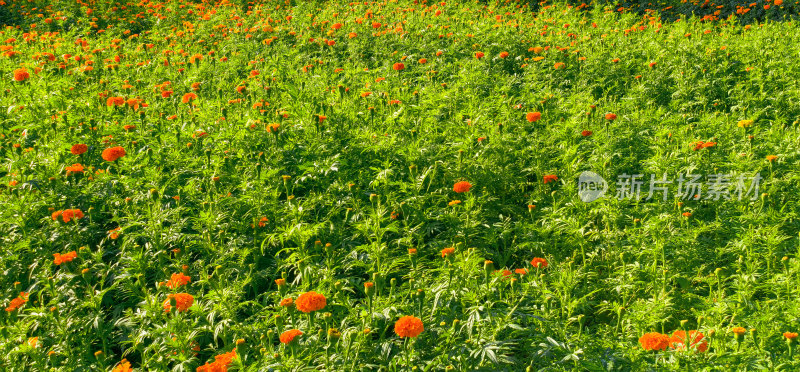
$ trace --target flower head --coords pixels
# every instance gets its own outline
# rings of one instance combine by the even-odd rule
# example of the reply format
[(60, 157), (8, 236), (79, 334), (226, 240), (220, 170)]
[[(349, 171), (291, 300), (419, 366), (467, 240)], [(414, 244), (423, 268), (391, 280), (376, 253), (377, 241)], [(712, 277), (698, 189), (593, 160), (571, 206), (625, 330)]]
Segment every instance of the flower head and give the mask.
[(313, 291), (309, 291), (298, 296), (295, 302), (297, 309), (305, 313), (309, 313), (323, 309), (327, 303), (326, 297), (323, 295)]
[(112, 162), (126, 155), (124, 148), (120, 146), (116, 146), (114, 147), (108, 148), (103, 151), (101, 155), (104, 160)]
[(296, 337), (301, 335), (304, 333), (301, 331), (296, 329), (292, 329), (282, 333), (279, 337), (281, 343), (285, 344), (289, 344), (293, 342), (296, 338)]
[(449, 247), (441, 250), (441, 255), (444, 259), (445, 258), (455, 253), (455, 248), (453, 247)]
[(544, 175), (543, 178), (543, 182), (546, 184), (550, 182), (553, 182), (558, 180), (558, 177), (555, 175)]
[(80, 155), (88, 151), (88, 146), (84, 144), (75, 144), (71, 146), (70, 152), (74, 155)]
[(409, 337), (414, 338), (424, 331), (424, 326), (421, 320), (413, 316), (403, 316), (396, 322), (395, 327), (395, 333), (400, 337)]
[(176, 307), (179, 312), (185, 312), (191, 307), (194, 302), (194, 297), (187, 293), (178, 293), (176, 294), (169, 294), (167, 299), (164, 302), (162, 306), (165, 312), (169, 312), (171, 309), (171, 299), (175, 298)]
[(465, 181), (461, 181), (454, 184), (453, 189), (454, 192), (459, 193), (469, 192), (472, 185), (469, 182)]
[(71, 262), (75, 257), (76, 259), (77, 255), (76, 251), (73, 251), (63, 254), (56, 253), (52, 255), (54, 255), (54, 263), (55, 265), (59, 265), (65, 262)]
[(181, 273), (172, 273), (170, 280), (164, 283), (165, 286), (171, 289), (176, 289), (181, 286), (185, 285), (191, 281), (190, 277)]
[(12, 312), (18, 309), (27, 302), (29, 294), (29, 293), (24, 292), (20, 292), (19, 296), (11, 300), (9, 304), (5, 309), (6, 312)]
[(24, 81), (28, 79), (29, 79), (30, 75), (26, 69), (22, 68), (14, 70), (13, 75), (14, 73), (14, 80), (18, 82)]
[(538, 268), (544, 268), (548, 266), (548, 262), (546, 259), (538, 257), (534, 257), (530, 263), (533, 267)]
[(528, 112), (526, 115), (526, 120), (529, 122), (535, 122), (541, 119), (541, 113), (539, 112)]
[(669, 345), (670, 338), (666, 335), (660, 333), (654, 332), (650, 332), (652, 333), (647, 333), (640, 337), (639, 342), (644, 350), (665, 350)]

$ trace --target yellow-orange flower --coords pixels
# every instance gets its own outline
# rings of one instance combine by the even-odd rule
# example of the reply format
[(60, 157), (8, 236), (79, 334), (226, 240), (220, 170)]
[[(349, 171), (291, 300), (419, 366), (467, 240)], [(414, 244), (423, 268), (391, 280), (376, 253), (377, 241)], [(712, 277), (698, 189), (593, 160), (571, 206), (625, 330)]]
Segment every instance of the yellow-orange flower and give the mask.
[(192, 305), (194, 301), (194, 297), (187, 293), (179, 293), (175, 294), (170, 294), (163, 304), (163, 308), (165, 312), (169, 312), (172, 308), (171, 303), (171, 299), (175, 298), (176, 307), (179, 312), (184, 312), (188, 310)]
[(669, 345), (670, 338), (666, 335), (660, 333), (654, 332), (650, 332), (652, 333), (647, 333), (640, 337), (639, 342), (644, 350), (665, 350)]
[(59, 265), (65, 262), (71, 262), (75, 257), (76, 259), (77, 255), (76, 251), (73, 251), (63, 254), (56, 253), (52, 255), (54, 255), (54, 263), (55, 265)]
[(299, 336), (303, 334), (303, 332), (299, 330), (295, 329), (291, 329), (282, 333), (279, 337), (281, 343), (285, 344), (289, 344), (295, 340), (297, 336)]
[(418, 336), (424, 331), (424, 327), (423, 323), (420, 319), (413, 316), (403, 316), (396, 322), (395, 327), (395, 333), (400, 337), (409, 337), (414, 338)]
[(120, 146), (116, 146), (114, 147), (108, 148), (103, 151), (101, 155), (104, 160), (109, 161), (114, 161), (126, 155), (124, 148)]
[(313, 291), (309, 291), (298, 296), (295, 302), (297, 309), (305, 313), (309, 313), (323, 309), (327, 303), (326, 297), (323, 295)]

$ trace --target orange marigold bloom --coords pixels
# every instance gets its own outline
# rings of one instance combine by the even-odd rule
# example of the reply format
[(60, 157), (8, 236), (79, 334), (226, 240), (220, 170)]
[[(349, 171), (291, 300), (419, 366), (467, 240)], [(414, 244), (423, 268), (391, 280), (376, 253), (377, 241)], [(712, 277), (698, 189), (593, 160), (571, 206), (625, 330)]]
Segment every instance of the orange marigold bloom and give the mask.
[(64, 254), (60, 254), (58, 253), (53, 254), (54, 258), (54, 263), (55, 265), (59, 265), (65, 262), (70, 262), (75, 259), (77, 255), (76, 251), (72, 251)]
[(393, 65), (393, 69), (397, 71), (399, 71), (405, 69), (405, 65), (402, 63), (396, 63)]
[[(79, 219), (84, 217), (84, 213), (79, 209), (65, 209), (67, 210), (59, 211), (61, 212), (57, 214), (62, 217), (63, 222), (69, 222), (73, 219)], [(57, 216), (55, 212), (54, 212), (53, 216)]]
[(746, 333), (746, 329), (743, 327), (733, 327), (731, 330), (731, 332), (738, 336), (744, 335)]
[(456, 193), (460, 193), (469, 192), (472, 185), (469, 182), (465, 181), (461, 181), (454, 184), (453, 189)]
[(395, 327), (395, 333), (400, 337), (409, 337), (414, 338), (418, 336), (424, 331), (424, 327), (423, 323), (420, 319), (413, 316), (403, 316), (396, 322)]
[(10, 312), (14, 311), (18, 309), (27, 302), (28, 297), (29, 293), (24, 292), (20, 292), (19, 296), (11, 300), (8, 306), (5, 310), (5, 311)]
[(509, 53), (504, 51), (499, 54), (499, 57), (504, 59), (508, 57), (509, 55)]
[(476, 58), (479, 59), (483, 58), (485, 54), (482, 52), (476, 52), (475, 55)]
[(647, 333), (640, 337), (639, 342), (644, 350), (665, 350), (669, 345), (670, 338), (666, 335), (660, 333), (654, 332), (650, 332), (652, 333)]
[(767, 155), (766, 157), (766, 161), (767, 160), (771, 162), (777, 159), (778, 157), (774, 155)]
[(792, 332), (784, 332), (782, 336), (788, 340), (793, 340), (797, 338), (798, 337), (798, 333)]
[(189, 103), (189, 102), (197, 99), (197, 95), (194, 93), (186, 93), (182, 98), (182, 103)]
[(197, 368), (196, 372), (227, 372), (228, 367), (231, 363), (233, 359), (237, 357), (235, 348), (233, 351), (215, 356), (215, 361), (204, 365)]
[(558, 177), (555, 175), (544, 175), (543, 178), (543, 182), (546, 184), (550, 182), (553, 182), (558, 180)]
[(84, 171), (84, 167), (81, 164), (77, 163), (70, 166), (65, 167), (65, 170), (72, 173), (81, 173)]
[(112, 371), (113, 372), (132, 372), (131, 364), (126, 359), (122, 359), (115, 367)]
[(181, 273), (172, 273), (170, 280), (164, 283), (165, 286), (171, 289), (175, 289), (181, 286), (185, 285), (191, 281), (190, 277)]
[(108, 148), (103, 151), (101, 155), (104, 160), (109, 161), (114, 161), (126, 155), (124, 148), (120, 146)]
[(163, 308), (165, 312), (169, 312), (171, 309), (171, 299), (174, 298), (176, 303), (176, 307), (179, 312), (184, 312), (188, 310), (192, 305), (194, 301), (194, 297), (187, 293), (178, 293), (176, 294), (169, 294), (167, 299), (163, 302)]
[(704, 337), (703, 333), (691, 329), (688, 333), (688, 339), (686, 331), (678, 330), (680, 331), (675, 331), (669, 339), (669, 343), (670, 347), (676, 350), (686, 350), (685, 342), (688, 340), (691, 349), (695, 349), (701, 352), (705, 352), (708, 348), (708, 344)]
[(297, 309), (305, 313), (309, 313), (323, 309), (327, 303), (326, 297), (323, 295), (313, 291), (310, 291), (299, 295), (295, 302)]
[(611, 121), (615, 120), (617, 117), (617, 115), (613, 113), (609, 113), (605, 114), (605, 119)]
[(530, 122), (535, 122), (541, 119), (541, 113), (539, 112), (530, 112), (526, 114), (526, 120)]
[(454, 253), (455, 252), (455, 248), (453, 247), (448, 247), (450, 248), (446, 248), (442, 249), (441, 254), (442, 257), (444, 258)]
[(536, 258), (533, 258), (531, 262), (530, 262), (533, 267), (539, 268), (543, 268), (548, 266), (548, 262), (546, 259), (538, 257), (534, 257)]
[(299, 330), (295, 329), (291, 329), (282, 333), (279, 337), (281, 343), (285, 344), (289, 344), (293, 342), (297, 336), (299, 336), (303, 334), (303, 332)]
[(427, 63), (427, 59), (423, 58), (422, 58), (417, 61), (421, 64), (423, 64)]
[(28, 79), (29, 79), (30, 75), (26, 69), (22, 68), (14, 70), (13, 75), (14, 73), (14, 80), (18, 82), (24, 81)]
[(528, 273), (527, 269), (521, 268), (517, 269), (515, 269), (514, 272), (520, 275), (524, 275)]
[(106, 105), (109, 107), (118, 106), (124, 106), (126, 101), (124, 97), (109, 97), (106, 102)]
[(88, 146), (84, 144), (75, 144), (71, 147), (70, 152), (75, 155), (80, 155), (88, 151)]
[(294, 300), (291, 298), (286, 298), (282, 300), (281, 301), (279, 305), (282, 307), (288, 307), (293, 305), (294, 304)]

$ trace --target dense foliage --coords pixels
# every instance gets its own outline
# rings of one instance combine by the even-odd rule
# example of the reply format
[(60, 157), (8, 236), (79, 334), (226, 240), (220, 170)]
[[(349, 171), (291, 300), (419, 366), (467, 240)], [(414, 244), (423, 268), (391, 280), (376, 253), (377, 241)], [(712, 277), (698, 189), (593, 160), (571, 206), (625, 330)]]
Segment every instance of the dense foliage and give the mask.
[[(0, 42), (0, 306), (0, 369), (9, 371), (84, 370), (144, 371), (381, 370), (666, 370), (797, 369), (798, 291), (800, 232), (797, 162), (800, 155), (800, 72), (795, 5), (778, 0), (747, 6), (763, 18), (722, 6), (731, 17), (686, 17), (669, 9), (588, 5), (426, 1), (209, 3), (173, 0), (130, 3), (2, 0)], [(731, 174), (730, 193), (721, 196), (704, 187), (682, 196), (672, 183), (668, 197), (647, 197), (652, 175), (675, 180), (686, 174), (700, 174), (708, 187), (713, 175)], [(593, 202), (580, 201), (577, 182), (583, 171), (592, 171), (609, 181), (606, 195)], [(641, 199), (626, 198), (618, 176), (644, 174)], [(760, 180), (758, 190), (735, 183), (743, 176)]]

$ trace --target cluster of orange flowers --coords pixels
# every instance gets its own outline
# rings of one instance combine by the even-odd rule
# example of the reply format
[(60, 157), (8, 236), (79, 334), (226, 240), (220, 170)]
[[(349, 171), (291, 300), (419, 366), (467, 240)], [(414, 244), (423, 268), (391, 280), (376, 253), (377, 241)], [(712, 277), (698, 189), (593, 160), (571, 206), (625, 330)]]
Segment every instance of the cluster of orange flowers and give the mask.
[(6, 312), (12, 312), (18, 309), (27, 302), (29, 294), (30, 293), (24, 292), (20, 292), (19, 296), (11, 300), (9, 304), (5, 309)]
[(51, 215), (52, 220), (57, 221), (59, 216), (62, 218), (63, 222), (69, 222), (73, 219), (77, 220), (84, 217), (84, 213), (79, 209), (67, 209), (65, 210), (60, 210), (54, 211)]
[(194, 302), (194, 298), (191, 294), (185, 293), (178, 293), (176, 294), (169, 294), (167, 298), (163, 303), (163, 308), (165, 312), (169, 312), (172, 308), (171, 303), (172, 298), (175, 300), (176, 308), (179, 312), (184, 312), (188, 310), (192, 306)]
[(215, 356), (215, 360), (211, 363), (207, 363), (204, 365), (197, 368), (196, 372), (227, 372), (229, 365), (232, 363), (233, 359), (237, 357), (235, 348), (233, 351)]
[(70, 262), (75, 259), (77, 255), (76, 251), (72, 251), (62, 255), (62, 254), (57, 253), (53, 254), (54, 258), (54, 263), (55, 265), (59, 265), (65, 262)]
[(191, 281), (190, 277), (181, 273), (173, 273), (169, 281), (162, 282), (162, 286), (163, 285), (171, 289), (176, 289), (181, 286), (185, 285)]
[(655, 332), (647, 333), (640, 337), (639, 341), (643, 349), (648, 350), (665, 350), (668, 348), (679, 351), (687, 349), (686, 344), (688, 341), (689, 349), (694, 349), (700, 352), (705, 352), (708, 348), (708, 343), (705, 339), (704, 334), (695, 330), (690, 330), (688, 333), (682, 330), (674, 332), (671, 336)]

